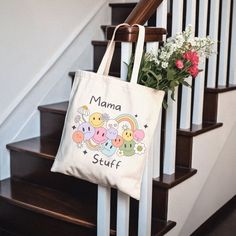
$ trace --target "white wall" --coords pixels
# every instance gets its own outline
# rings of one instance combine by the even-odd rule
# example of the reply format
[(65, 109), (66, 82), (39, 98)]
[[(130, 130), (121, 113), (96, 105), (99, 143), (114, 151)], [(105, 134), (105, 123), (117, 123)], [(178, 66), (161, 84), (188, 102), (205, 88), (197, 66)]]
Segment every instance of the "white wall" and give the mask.
[(105, 0), (97, 0), (95, 5), (93, 0), (59, 0), (55, 1), (41, 0), (0, 0), (0, 27), (1, 31), (0, 42), (0, 63), (1, 67), (0, 74), (0, 79), (1, 83), (0, 90), (1, 97), (0, 102), (0, 125), (20, 98), (21, 94), (32, 79), (36, 77), (40, 70), (57, 57), (61, 49), (79, 30), (88, 19), (90, 13), (97, 10)]
[(92, 69), (92, 49), (91, 40), (96, 39), (103, 39), (103, 34), (100, 28), (101, 24), (110, 24), (110, 12), (107, 0), (97, 0), (96, 3), (92, 0), (60, 0), (56, 1), (40, 0), (2, 0), (0, 3), (0, 63), (1, 67), (0, 74), (0, 110), (0, 179), (7, 178), (10, 174), (9, 170), (10, 162), (9, 154), (4, 146), (8, 143), (25, 138), (39, 135), (39, 112), (36, 110), (38, 105), (67, 100), (69, 96), (70, 88), (70, 81), (67, 75), (70, 70), (79, 68), (86, 69)]

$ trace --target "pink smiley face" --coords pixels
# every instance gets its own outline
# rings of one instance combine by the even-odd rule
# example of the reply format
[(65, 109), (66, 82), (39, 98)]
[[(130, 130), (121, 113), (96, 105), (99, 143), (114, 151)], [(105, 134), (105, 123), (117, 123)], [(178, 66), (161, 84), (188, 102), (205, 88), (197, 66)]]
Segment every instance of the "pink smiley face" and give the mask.
[(107, 139), (106, 134), (107, 130), (103, 127), (99, 127), (101, 128), (97, 128), (95, 129), (95, 133), (93, 137), (94, 138), (92, 138), (95, 143), (100, 144), (104, 143)]
[(112, 143), (114, 147), (118, 148), (122, 146), (123, 142), (123, 138), (119, 135), (113, 140), (112, 139)]

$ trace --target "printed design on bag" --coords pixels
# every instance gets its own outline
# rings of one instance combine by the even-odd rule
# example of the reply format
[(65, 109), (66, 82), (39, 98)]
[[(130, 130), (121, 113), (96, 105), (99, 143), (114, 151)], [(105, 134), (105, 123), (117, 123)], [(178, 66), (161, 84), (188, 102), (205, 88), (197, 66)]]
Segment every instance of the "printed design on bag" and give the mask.
[(142, 142), (145, 137), (145, 132), (138, 127), (138, 123), (135, 117), (129, 114), (123, 114), (118, 116), (114, 118), (110, 118), (108, 114), (104, 113), (97, 112), (91, 113), (86, 105), (81, 107), (77, 110), (78, 114), (73, 121), (78, 124), (76, 129), (72, 135), (72, 140), (77, 144), (78, 148), (82, 148), (84, 144), (89, 150), (101, 152), (104, 156), (111, 157), (115, 154), (121, 157), (123, 156), (130, 157), (136, 154), (141, 155), (145, 153), (145, 144)]

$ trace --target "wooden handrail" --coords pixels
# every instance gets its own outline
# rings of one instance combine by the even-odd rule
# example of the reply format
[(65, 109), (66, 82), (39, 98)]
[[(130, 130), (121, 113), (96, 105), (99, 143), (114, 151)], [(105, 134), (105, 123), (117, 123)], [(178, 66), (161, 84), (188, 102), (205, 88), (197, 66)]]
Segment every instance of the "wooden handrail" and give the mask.
[(137, 4), (136, 6), (128, 17), (125, 21), (127, 23), (131, 25), (134, 24), (141, 24), (141, 25), (145, 24), (145, 22), (149, 20), (149, 19), (154, 13), (163, 0), (140, 0)]

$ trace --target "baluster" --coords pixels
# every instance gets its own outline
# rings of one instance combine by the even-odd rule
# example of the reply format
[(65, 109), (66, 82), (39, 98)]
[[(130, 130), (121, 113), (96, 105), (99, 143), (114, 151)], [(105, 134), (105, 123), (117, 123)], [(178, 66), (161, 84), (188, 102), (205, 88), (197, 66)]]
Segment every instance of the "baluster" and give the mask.
[[(210, 7), (210, 16), (209, 35), (216, 43), (214, 47), (214, 51), (217, 51), (218, 34), (219, 26), (218, 24), (219, 20), (219, 10), (220, 0), (216, 0), (212, 1), (209, 2), (211, 2)], [(209, 59), (208, 66), (207, 87), (210, 88), (215, 88), (216, 84), (216, 70), (217, 58), (217, 54), (213, 54)]]
[[(130, 201), (130, 197), (122, 192), (118, 191), (117, 202), (117, 236), (128, 236), (129, 234), (129, 215)], [(132, 53), (132, 43), (121, 42), (121, 78), (122, 80), (126, 80), (127, 76), (127, 68), (126, 64), (129, 64)]]
[[(153, 177), (156, 178), (160, 176), (160, 158), (161, 138), (161, 124), (162, 112), (160, 112), (158, 122), (157, 128), (155, 133), (154, 138), (155, 143), (153, 145), (154, 158), (153, 163)], [(164, 0), (158, 8), (156, 14), (156, 27), (167, 29), (167, 10), (168, 0)], [(150, 45), (153, 45), (156, 49), (156, 51), (152, 50), (154, 52), (152, 53), (158, 54), (159, 42), (154, 42), (152, 43), (148, 43), (147, 46), (147, 51), (150, 51)], [(165, 42), (166, 37), (164, 34), (163, 39)], [(155, 45), (156, 43), (156, 47)]]
[(109, 187), (105, 187), (98, 185), (98, 192), (97, 211), (97, 236), (109, 236), (110, 234), (110, 191), (111, 191)]
[(142, 180), (141, 193), (141, 195), (139, 205), (139, 210), (138, 229), (138, 236), (150, 236), (151, 234), (152, 211), (152, 193), (153, 173), (153, 156), (155, 155), (154, 151), (153, 146), (153, 144), (148, 153), (148, 157), (146, 160), (144, 172)]
[[(175, 91), (175, 101), (172, 100), (170, 96), (170, 91), (168, 94), (168, 107), (166, 113), (166, 125), (165, 134), (166, 140), (165, 138), (164, 155), (164, 173), (167, 174), (173, 174), (175, 171), (175, 161), (176, 143), (176, 139), (177, 117), (177, 106), (178, 88), (176, 88)], [(172, 35), (182, 31), (182, 27), (183, 7), (183, 0), (173, 0), (172, 25)]]
[(220, 48), (219, 70), (218, 86), (226, 86), (227, 80), (227, 71), (228, 55), (229, 35), (230, 14), (231, 2), (231, 0), (224, 0), (222, 6), (221, 26)]
[[(190, 87), (183, 86), (182, 89), (181, 109), (180, 118), (180, 128), (183, 129), (189, 129), (191, 125), (191, 102), (192, 92), (192, 88)], [(186, 22), (186, 26), (188, 25), (192, 25), (193, 32), (195, 31), (195, 27), (196, 7), (196, 0), (188, 0), (187, 3), (187, 9)], [(191, 87), (192, 83), (192, 77), (188, 77), (187, 79), (186, 77), (186, 81)]]
[[(205, 77), (205, 73), (201, 72), (195, 81), (194, 95), (193, 114), (193, 124), (197, 124), (198, 125), (202, 124), (203, 109), (204, 91)], [(198, 32), (198, 36), (201, 37), (206, 37), (207, 29), (208, 9), (208, 0), (200, 0), (199, 5), (199, 13)], [(206, 64), (206, 60), (204, 59), (203, 58), (199, 65), (199, 68), (205, 70)]]
[(232, 26), (232, 30), (231, 35), (232, 33), (231, 40), (231, 47), (230, 54), (231, 52), (230, 59), (230, 71), (229, 80), (229, 84), (236, 85), (236, 52), (236, 43), (235, 45), (236, 39), (236, 3), (234, 0), (233, 5), (233, 11)]

